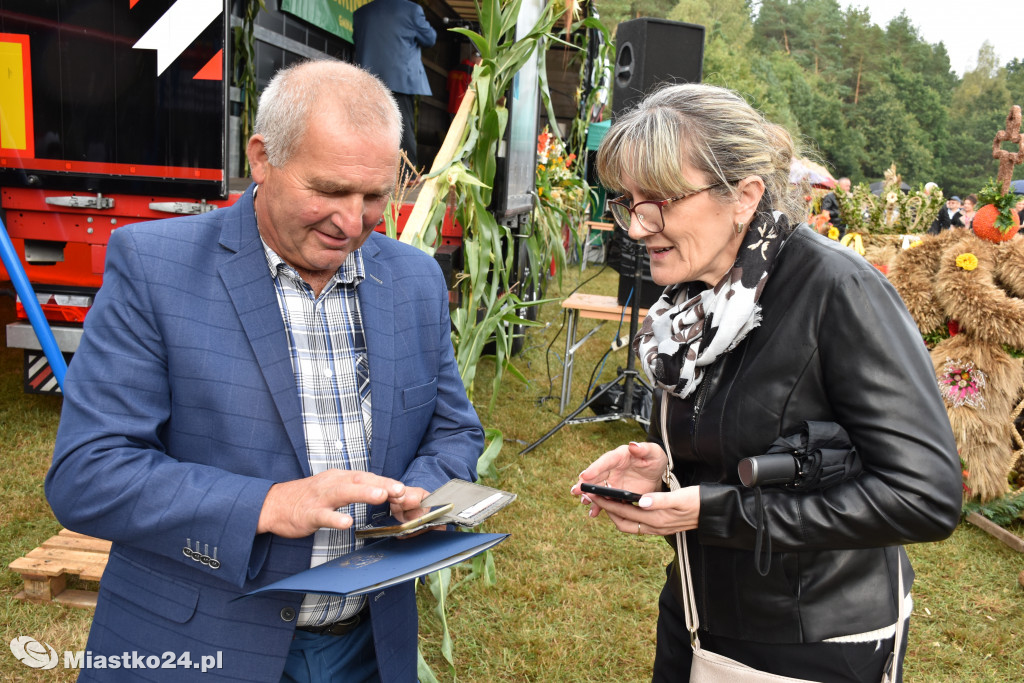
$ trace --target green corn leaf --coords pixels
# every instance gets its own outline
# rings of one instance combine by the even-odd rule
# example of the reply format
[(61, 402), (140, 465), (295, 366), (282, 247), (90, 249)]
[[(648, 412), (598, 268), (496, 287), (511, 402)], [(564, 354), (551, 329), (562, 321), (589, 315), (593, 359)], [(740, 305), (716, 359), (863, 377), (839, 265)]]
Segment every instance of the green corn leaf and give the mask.
[(480, 54), (482, 59), (491, 59), (493, 55), (490, 48), (490, 44), (485, 37), (475, 32), (465, 28), (458, 27), (449, 29), (452, 32), (461, 34), (470, 40), (474, 45)]
[(477, 471), (480, 476), (486, 476), (497, 477), (497, 472), (493, 464), (503, 445), (503, 435), (500, 430), (492, 428), (487, 428), (484, 434), (487, 446), (483, 452), (479, 457), (477, 463)]
[[(482, 2), (476, 2), (477, 6), (477, 12), (481, 30), (481, 34), (485, 39), (491, 49), (497, 48), (500, 42), (502, 21), (500, 0), (482, 0)], [(483, 51), (480, 56), (484, 56)]]
[(419, 683), (440, 683), (426, 662), (422, 654), (422, 647), (418, 647), (417, 652), (417, 676)]
[(515, 0), (505, 6), (499, 32), (499, 37), (504, 38), (512, 31), (511, 40), (515, 39), (514, 33), (520, 12), (522, 0)]
[(488, 550), (483, 554), (485, 558), (484, 562), (485, 564), (484, 577), (485, 585), (490, 586), (496, 585), (496, 567), (494, 557), (492, 551)]
[(454, 667), (452, 639), (447, 621), (447, 597), (451, 582), (452, 568), (444, 568), (427, 576), (431, 579), (428, 584), (433, 595), (437, 601), (435, 612), (442, 623), (442, 654), (451, 666)]

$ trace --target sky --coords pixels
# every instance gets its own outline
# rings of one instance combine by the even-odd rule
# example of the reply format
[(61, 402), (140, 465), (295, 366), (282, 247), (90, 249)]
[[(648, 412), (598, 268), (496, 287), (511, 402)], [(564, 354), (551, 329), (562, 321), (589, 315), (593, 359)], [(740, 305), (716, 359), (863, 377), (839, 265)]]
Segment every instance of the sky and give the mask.
[(986, 39), (994, 46), (999, 65), (1003, 65), (1015, 58), (1024, 59), (1024, 1), (1014, 0), (837, 0), (844, 9), (851, 6), (867, 9), (873, 22), (884, 29), (892, 19), (904, 10), (922, 38), (931, 45), (942, 41), (949, 55), (952, 70), (961, 76), (975, 67), (979, 48)]

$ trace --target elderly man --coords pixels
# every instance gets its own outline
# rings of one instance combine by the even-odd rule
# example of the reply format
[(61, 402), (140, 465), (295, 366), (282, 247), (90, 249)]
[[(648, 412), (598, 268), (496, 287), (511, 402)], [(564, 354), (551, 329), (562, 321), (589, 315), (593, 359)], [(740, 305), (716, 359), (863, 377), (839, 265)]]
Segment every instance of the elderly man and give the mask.
[(936, 219), (928, 229), (927, 234), (937, 235), (939, 233), (952, 227), (964, 227), (961, 211), (961, 201), (959, 197), (955, 195), (947, 200), (946, 205), (941, 208)]
[(59, 520), (71, 529), (113, 541), (88, 645), (93, 655), (175, 655), (176, 669), (82, 671), (81, 680), (195, 680), (188, 664), (216, 654), (219, 669), (203, 673), (203, 681), (415, 681), (418, 618), (411, 582), (352, 599), (281, 594), (236, 599), (253, 589), (358, 549), (352, 529), (383, 513), (415, 518), (424, 495), (452, 478), (473, 479), (483, 441), (480, 423), (463, 389), (451, 344), (447, 293), (441, 270), (430, 256), (375, 233), (391, 192), (398, 163), (401, 124), (394, 100), (379, 80), (353, 65), (321, 60), (279, 71), (263, 93), (248, 152), (254, 184), (233, 206), (200, 216), (136, 224), (112, 234), (103, 286), (86, 321), (84, 338), (67, 376), (65, 404), (45, 492)]

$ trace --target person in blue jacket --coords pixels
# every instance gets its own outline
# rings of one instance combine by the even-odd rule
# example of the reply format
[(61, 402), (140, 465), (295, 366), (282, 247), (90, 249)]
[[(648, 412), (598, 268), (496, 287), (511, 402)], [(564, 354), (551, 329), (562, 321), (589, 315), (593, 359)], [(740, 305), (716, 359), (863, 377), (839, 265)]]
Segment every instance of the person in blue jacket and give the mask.
[(140, 659), (173, 653), (176, 668), (81, 670), (81, 681), (197, 680), (188, 662), (216, 661), (220, 668), (202, 673), (203, 681), (416, 681), (417, 615), (412, 582), (353, 598), (273, 593), (241, 598), (254, 589), (359, 549), (352, 530), (388, 513), (404, 519), (422, 515), (421, 499), (453, 477), (472, 481), (483, 445), (482, 427), (464, 389), (454, 356), (445, 279), (434, 258), (376, 232), (396, 178), (401, 126), (397, 109), (384, 84), (356, 66), (331, 60), (301, 63), (278, 72), (264, 91), (247, 151), (254, 183), (232, 206), (195, 216), (140, 223), (117, 229), (110, 238), (104, 281), (85, 323), (84, 337), (66, 376), (63, 411), (45, 491), (58, 520), (72, 530), (113, 541), (87, 646), (93, 660), (137, 653)]
[(427, 21), (422, 7), (411, 0), (374, 0), (356, 10), (353, 16), (353, 36), (355, 47), (355, 59), (358, 64), (381, 79), (393, 93), (401, 111), (403, 126), (401, 146), (414, 167), (419, 165), (415, 135), (415, 96), (432, 94), (421, 56), (421, 48), (433, 46), (436, 40), (436, 31)]

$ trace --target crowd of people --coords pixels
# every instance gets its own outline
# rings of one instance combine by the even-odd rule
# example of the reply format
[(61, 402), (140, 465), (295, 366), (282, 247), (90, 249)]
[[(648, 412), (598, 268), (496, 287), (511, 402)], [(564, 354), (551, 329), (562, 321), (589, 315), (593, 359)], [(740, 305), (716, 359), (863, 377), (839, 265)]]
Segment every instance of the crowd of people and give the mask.
[[(929, 228), (927, 234), (936, 235), (945, 230), (952, 228), (970, 228), (976, 211), (978, 199), (975, 194), (970, 194), (962, 200), (959, 196), (953, 195), (946, 202)], [(1024, 208), (1023, 202), (1019, 208)]]
[[(978, 195), (972, 193), (962, 198), (956, 195), (949, 197), (929, 225), (926, 234), (935, 235), (952, 228), (970, 229), (979, 205)], [(842, 216), (839, 195), (851, 192), (851, 180), (845, 176), (836, 181), (836, 189), (827, 193), (821, 198), (819, 220), (813, 214), (808, 221), (820, 231), (829, 226), (835, 227), (838, 231), (838, 237), (842, 237), (846, 232), (847, 226)], [(1024, 225), (1024, 194), (1020, 194), (1014, 209), (1022, 225)], [(929, 193), (937, 189), (936, 183), (927, 183), (924, 192)]]
[[(978, 207), (978, 196), (972, 193), (962, 199), (955, 195), (950, 197), (928, 229), (927, 234), (938, 234), (944, 230), (952, 228), (961, 228), (970, 229)], [(1024, 195), (1019, 195), (1014, 208), (1020, 222), (1024, 226)]]

